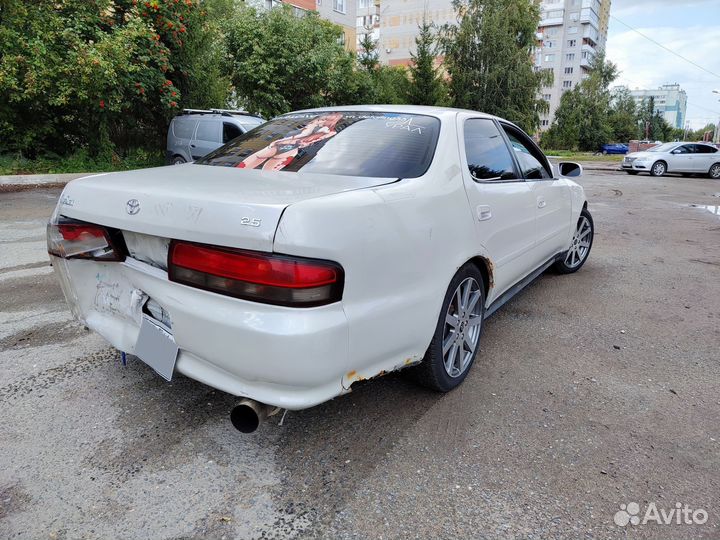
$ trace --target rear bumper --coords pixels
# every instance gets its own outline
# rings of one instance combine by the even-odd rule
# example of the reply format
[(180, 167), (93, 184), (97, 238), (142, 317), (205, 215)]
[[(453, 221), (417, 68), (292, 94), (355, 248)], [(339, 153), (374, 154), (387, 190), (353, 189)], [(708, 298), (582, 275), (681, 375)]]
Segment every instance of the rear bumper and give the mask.
[(342, 381), (348, 365), (348, 323), (340, 303), (314, 308), (288, 308), (255, 303), (228, 297), (169, 282), (164, 271), (133, 259), (120, 263), (103, 263), (90, 261), (53, 259), (53, 263), (75, 315), (119, 350), (133, 354), (139, 331), (142, 307), (148, 297), (160, 304), (171, 317), (173, 336), (180, 350), (175, 369), (186, 376), (233, 395), (247, 397), (281, 408), (300, 409), (313, 406), (345, 392)]

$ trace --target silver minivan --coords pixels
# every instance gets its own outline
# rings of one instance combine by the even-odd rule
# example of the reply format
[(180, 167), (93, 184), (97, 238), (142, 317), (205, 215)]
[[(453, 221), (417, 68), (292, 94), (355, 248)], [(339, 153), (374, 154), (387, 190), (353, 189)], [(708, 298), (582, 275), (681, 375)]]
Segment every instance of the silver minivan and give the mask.
[(265, 119), (250, 114), (244, 111), (237, 111), (217, 109), (209, 110), (185, 109), (182, 113), (174, 118), (171, 122), (168, 130), (166, 156), (168, 163), (175, 164), (180, 164), (193, 161), (200, 158), (235, 138), (264, 123)]

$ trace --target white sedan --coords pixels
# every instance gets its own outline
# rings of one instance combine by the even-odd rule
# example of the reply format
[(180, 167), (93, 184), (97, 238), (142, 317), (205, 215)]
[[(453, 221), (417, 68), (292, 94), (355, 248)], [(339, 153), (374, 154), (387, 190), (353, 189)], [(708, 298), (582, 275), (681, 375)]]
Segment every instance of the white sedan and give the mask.
[(569, 179), (582, 173), (579, 164), (561, 163), (558, 175), (533, 141), (513, 124), (485, 114), (451, 109), (402, 106), (353, 106), (285, 114), (241, 136), (193, 164), (91, 176), (67, 184), (48, 227), (48, 251), (74, 315), (125, 354), (134, 354), (168, 380), (177, 372), (244, 399), (231, 412), (232, 423), (243, 432), (253, 431), (265, 416), (279, 409), (308, 408), (349, 391), (354, 383), (406, 367), (422, 384), (446, 393), (464, 381), (478, 351), (484, 320), (551, 265), (560, 273), (575, 273), (587, 260), (593, 241), (593, 223), (582, 187)]
[(662, 144), (646, 151), (627, 154), (622, 163), (622, 169), (632, 175), (646, 172), (654, 176), (662, 176), (668, 173), (693, 174), (701, 174), (708, 175), (714, 179), (720, 179), (720, 153), (717, 147), (708, 144), (675, 142)]

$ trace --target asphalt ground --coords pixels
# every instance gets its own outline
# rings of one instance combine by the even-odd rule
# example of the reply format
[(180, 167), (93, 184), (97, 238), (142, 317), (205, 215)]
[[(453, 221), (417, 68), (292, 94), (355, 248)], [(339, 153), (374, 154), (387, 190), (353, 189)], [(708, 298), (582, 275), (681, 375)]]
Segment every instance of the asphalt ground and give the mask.
[[(462, 387), (446, 395), (428, 392), (396, 373), (355, 387), (352, 393), (312, 409), (273, 417), (252, 436), (234, 431), (228, 417), (235, 398), (178, 375), (169, 384), (134, 358), (123, 368), (117, 351), (72, 320), (45, 254), (44, 227), (60, 191), (56, 188), (0, 194), (0, 538), (56, 539), (325, 538), (719, 538), (720, 529), (720, 182), (699, 178), (653, 178), (594, 171), (582, 178), (598, 231), (589, 261), (579, 273), (569, 276), (546, 274), (487, 321), (477, 361)], [(678, 503), (707, 512), (706, 524), (615, 524), (614, 515), (631, 502), (638, 503), (640, 519), (651, 505), (667, 513)]]

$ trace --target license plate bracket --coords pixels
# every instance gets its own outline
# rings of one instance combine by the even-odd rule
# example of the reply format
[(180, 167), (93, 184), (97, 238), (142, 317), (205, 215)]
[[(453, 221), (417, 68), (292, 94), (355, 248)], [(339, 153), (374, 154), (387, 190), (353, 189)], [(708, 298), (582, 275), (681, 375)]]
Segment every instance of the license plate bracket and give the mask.
[(161, 324), (143, 314), (140, 330), (135, 348), (135, 356), (151, 367), (162, 377), (166, 380), (171, 381), (178, 353), (178, 347), (171, 333)]

